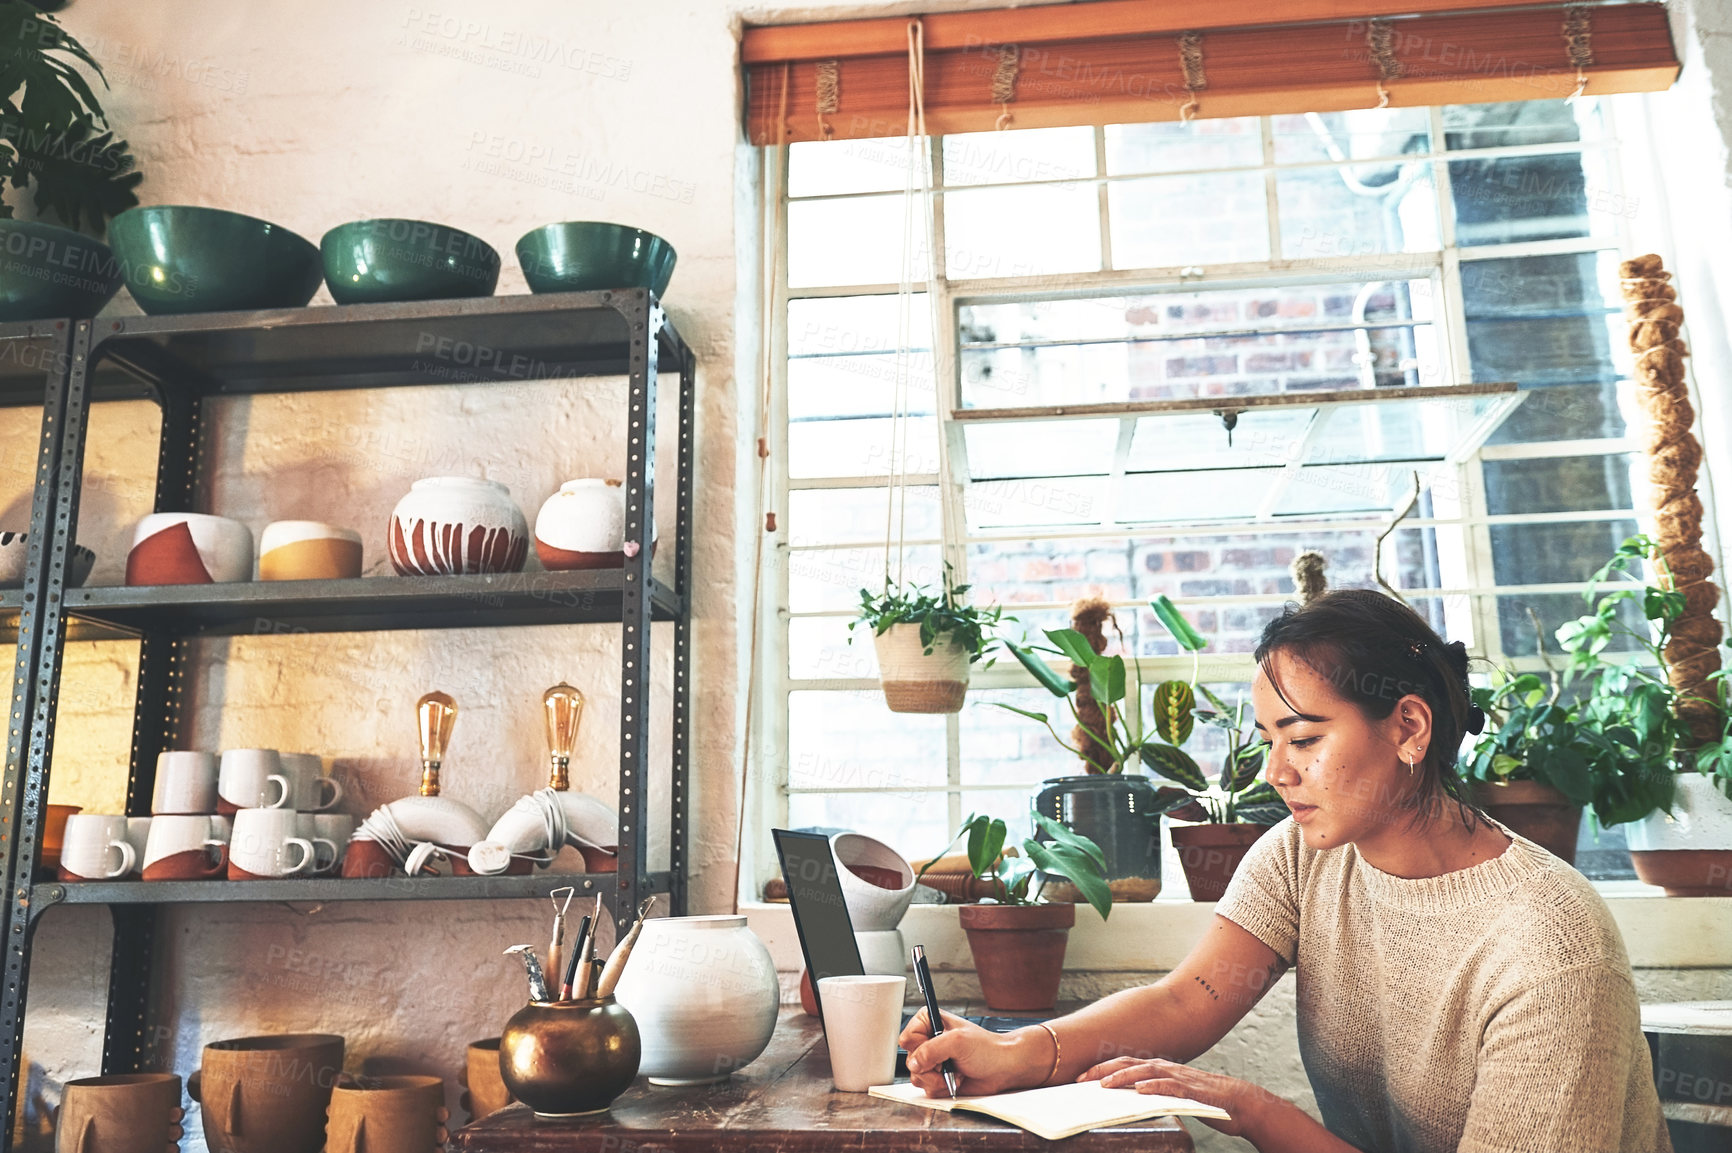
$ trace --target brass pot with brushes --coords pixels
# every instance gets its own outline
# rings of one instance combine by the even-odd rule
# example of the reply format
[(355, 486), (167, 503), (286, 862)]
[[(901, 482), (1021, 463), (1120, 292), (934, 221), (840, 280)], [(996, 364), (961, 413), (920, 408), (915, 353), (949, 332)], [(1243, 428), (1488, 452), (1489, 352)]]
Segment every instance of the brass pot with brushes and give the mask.
[(499, 1051), (501, 1078), (514, 1097), (528, 1105), (539, 1118), (564, 1118), (604, 1111), (634, 1081), (640, 1063), (641, 1043), (635, 1019), (612, 995), (655, 898), (651, 896), (639, 906), (637, 922), (610, 954), (604, 967), (596, 963), (595, 940), (601, 917), (601, 899), (598, 893), (593, 913), (582, 916), (575, 941), (565, 960), (564, 973), (556, 994), (531, 945), (514, 946), (506, 952), (522, 957), (529, 979), (531, 1001), (510, 1018), (502, 1033)]

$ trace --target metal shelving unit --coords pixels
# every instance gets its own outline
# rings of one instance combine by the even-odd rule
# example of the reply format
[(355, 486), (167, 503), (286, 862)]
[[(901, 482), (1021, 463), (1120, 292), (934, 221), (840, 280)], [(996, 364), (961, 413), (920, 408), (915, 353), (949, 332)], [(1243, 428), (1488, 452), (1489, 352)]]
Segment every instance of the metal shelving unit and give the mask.
[[(0, 594), (0, 642), (18, 644), (0, 798), (0, 868), (4, 868), (4, 981), (0, 985), (0, 1049), (8, 1090), (4, 1149), (8, 1149), (17, 1100), (31, 937), (43, 912), (66, 904), (106, 904), (115, 926), (102, 1072), (138, 1072), (143, 1060), (156, 913), (169, 904), (533, 898), (564, 884), (607, 895), (617, 924), (627, 923), (643, 895), (666, 892), (675, 915), (686, 911), (695, 360), (650, 292), (634, 289), (435, 302), (0, 325), (0, 406), (41, 405), (43, 414), (24, 587)], [(189, 676), (187, 638), (281, 631), (310, 633), (519, 626), (614, 622), (622, 627), (618, 874), (257, 881), (69, 883), (35, 881), (64, 645), (69, 639), (136, 638), (141, 646), (126, 812), (148, 814), (158, 752), (181, 744), (183, 687)], [(213, 398), (263, 393), (627, 376), (626, 537), (640, 546), (618, 571), (83, 589), (66, 588), (67, 559), (77, 525), (89, 405), (106, 399), (151, 398), (162, 414), (154, 509), (191, 512), (205, 404)], [(651, 873), (645, 858), (651, 623), (669, 622), (673, 636), (670, 869)], [(664, 369), (678, 374), (676, 529), (672, 586), (652, 577), (658, 377)]]

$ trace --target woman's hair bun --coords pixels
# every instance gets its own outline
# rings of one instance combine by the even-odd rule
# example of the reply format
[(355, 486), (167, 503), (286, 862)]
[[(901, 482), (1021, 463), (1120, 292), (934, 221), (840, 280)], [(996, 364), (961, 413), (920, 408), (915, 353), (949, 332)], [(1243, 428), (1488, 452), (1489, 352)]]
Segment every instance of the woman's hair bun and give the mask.
[(1469, 659), (1466, 646), (1462, 641), (1458, 640), (1446, 644), (1441, 648), (1447, 665), (1461, 680), (1465, 681), (1468, 675)]

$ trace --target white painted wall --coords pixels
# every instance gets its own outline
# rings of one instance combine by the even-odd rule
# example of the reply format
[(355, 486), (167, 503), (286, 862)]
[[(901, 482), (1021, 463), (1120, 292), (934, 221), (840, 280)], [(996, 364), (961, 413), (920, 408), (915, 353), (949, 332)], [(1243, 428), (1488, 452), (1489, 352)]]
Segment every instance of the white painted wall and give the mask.
[[(756, 386), (753, 156), (739, 145), (735, 15), (725, 3), (649, 0), (625, 7), (584, 0), (235, 4), (215, 0), (76, 0), (63, 19), (106, 65), (113, 87), (107, 106), (148, 171), (145, 201), (223, 206), (275, 220), (313, 239), (342, 220), (392, 214), (446, 221), (480, 234), (507, 255), (501, 293), (524, 291), (509, 249), (529, 227), (566, 218), (638, 223), (670, 239), (680, 253), (669, 309), (700, 357), (697, 686), (692, 899), (697, 910), (729, 904), (746, 643), (737, 603), (752, 540), (750, 422)], [(318, 751), (333, 759), (358, 813), (414, 787), (412, 701), (432, 686), (452, 692), (464, 707), (446, 772), (450, 794), (494, 812), (541, 779), (537, 698), (561, 676), (592, 694), (575, 784), (610, 796), (614, 785), (613, 631), (574, 629), (319, 638), (253, 637), (201, 644), (191, 714), (199, 748), (263, 745)], [(205, 1041), (257, 1031), (328, 1029), (349, 1037), (350, 1067), (408, 1067), (454, 1076), (466, 1041), (494, 1034), (520, 996), (519, 978), (498, 950), (546, 934), (544, 906), (510, 903), (186, 909), (161, 924), (163, 1032), (152, 1038), (164, 1065), (188, 1073)], [(212, 437), (208, 507), (260, 528), (272, 518), (313, 517), (347, 522), (367, 532), (369, 572), (385, 572), (379, 531), (392, 504), (416, 477), (450, 471), (503, 479), (529, 514), (568, 476), (618, 472), (617, 384), (546, 384), (263, 399), (225, 406)], [(1709, 454), (1727, 478), (1726, 412), (1712, 386), (1732, 363), (1725, 290), (1712, 260), (1728, 248), (1726, 137), (1732, 126), (1732, 2), (1674, 4), (1688, 69), (1679, 91), (1653, 100), (1672, 133), (1661, 141), (1668, 178), (1650, 202), (1695, 195), (1678, 266), (1707, 403)], [(61, 1080), (97, 1071), (109, 932), (101, 910), (56, 910), (43, 922), (32, 972), (26, 1128), (42, 1135)], [(122, 798), (135, 671), (129, 645), (81, 645), (68, 653), (51, 798), (113, 812)], [(132, 523), (148, 507), (156, 430), (146, 405), (114, 405), (94, 417), (81, 539), (100, 554), (95, 583), (117, 583)], [(1290, 997), (1282, 989), (1206, 1062), (1308, 1101), (1293, 1041)], [(33, 413), (0, 412), (0, 526), (23, 526), (38, 432)], [(1643, 971), (1644, 993), (1664, 999), (1728, 994), (1724, 970)], [(1078, 973), (1077, 992), (1121, 987), (1138, 973)], [(842, 4), (815, 3), (799, 10), (851, 15)], [(1200, 1149), (1245, 1148), (1207, 1134)], [(193, 1120), (185, 1148), (202, 1150)]]

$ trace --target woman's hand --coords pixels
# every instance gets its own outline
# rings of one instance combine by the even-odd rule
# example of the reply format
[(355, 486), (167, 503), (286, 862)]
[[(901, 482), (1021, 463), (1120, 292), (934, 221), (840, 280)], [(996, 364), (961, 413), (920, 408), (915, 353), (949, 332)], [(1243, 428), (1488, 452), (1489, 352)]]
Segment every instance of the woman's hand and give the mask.
[(1141, 1093), (1181, 1097), (1220, 1107), (1231, 1114), (1231, 1119), (1196, 1118), (1209, 1126), (1232, 1136), (1251, 1137), (1268, 1130), (1264, 1122), (1273, 1108), (1297, 1108), (1254, 1083), (1221, 1074), (1208, 1072), (1163, 1059), (1146, 1060), (1133, 1057), (1119, 1057), (1092, 1067), (1078, 1077), (1078, 1081), (1099, 1080), (1105, 1087), (1133, 1089)]
[[(1044, 1029), (1020, 1030), (1010, 1034), (995, 1034), (948, 1012), (940, 1011), (943, 1032), (934, 1039), (927, 1024), (926, 1009), (918, 1010), (898, 1039), (906, 1053), (911, 1083), (923, 1089), (929, 1097), (950, 1097), (940, 1068), (945, 1059), (953, 1060), (958, 1077), (958, 1096), (988, 1095), (1039, 1084), (1052, 1065), (1051, 1043)], [(1047, 1046), (1044, 1054), (1035, 1052), (1035, 1040)]]

